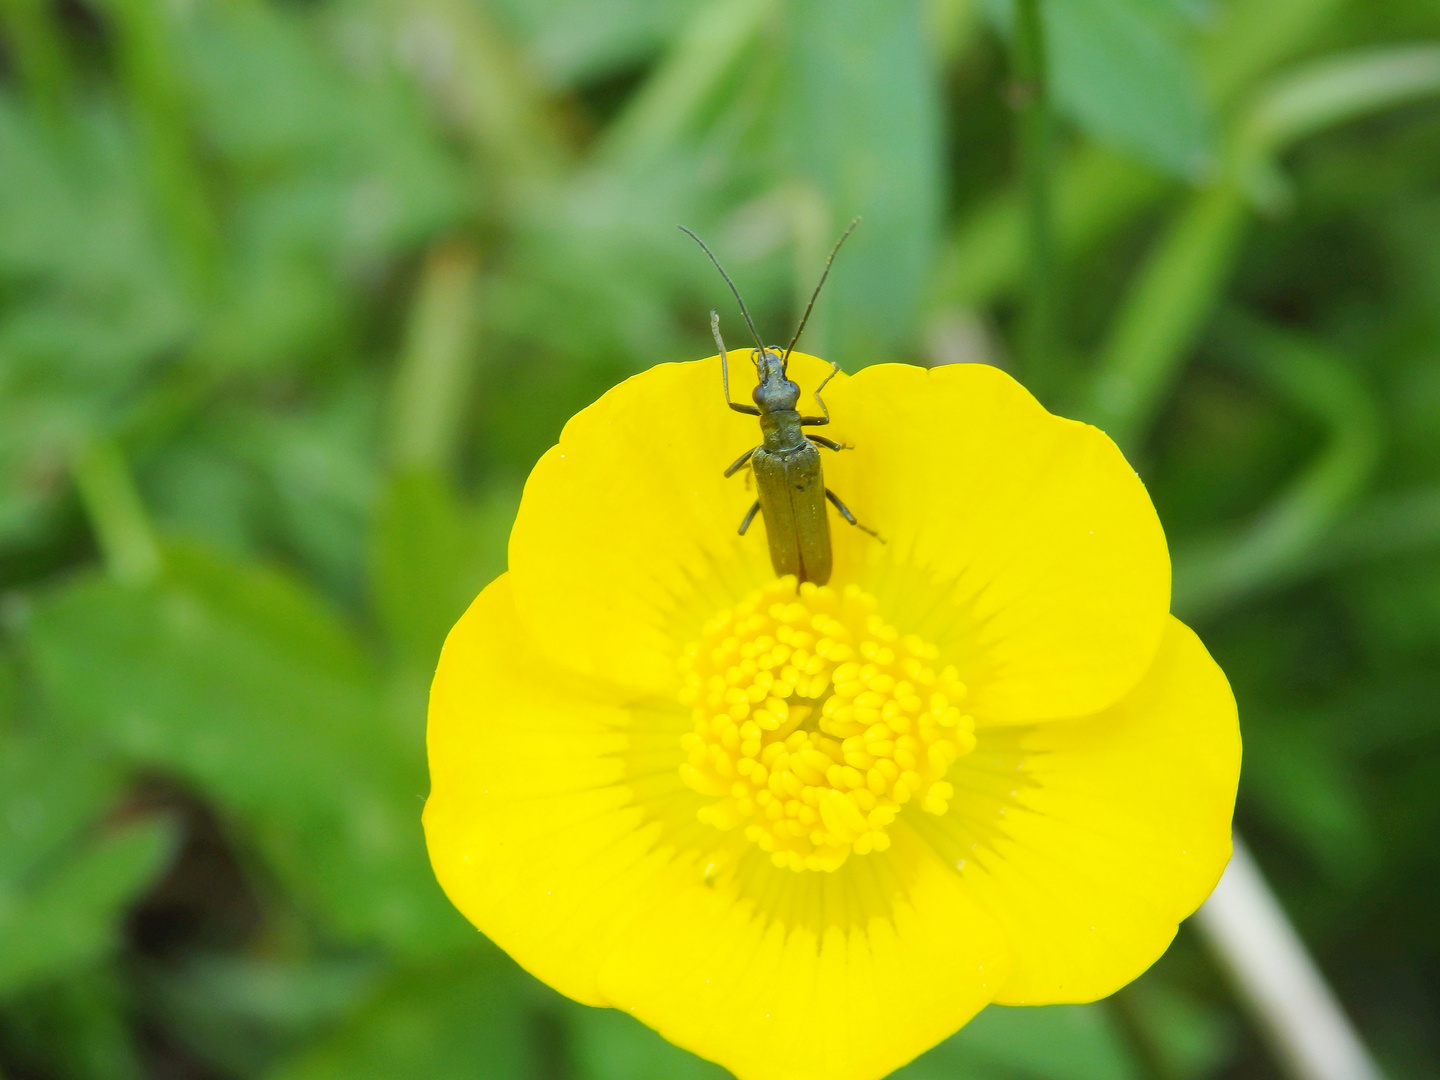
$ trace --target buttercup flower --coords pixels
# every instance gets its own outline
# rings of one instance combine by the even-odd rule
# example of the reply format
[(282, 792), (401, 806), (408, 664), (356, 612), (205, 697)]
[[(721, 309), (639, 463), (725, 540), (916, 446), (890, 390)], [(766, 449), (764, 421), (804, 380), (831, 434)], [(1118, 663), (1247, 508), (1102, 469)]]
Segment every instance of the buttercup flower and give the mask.
[[(582, 1003), (618, 1007), (745, 1080), (876, 1080), (947, 1036), (985, 1006), (1089, 1001), (1110, 993), (1148, 968), (1215, 884), (1227, 860), (1240, 750), (1234, 702), (1224, 677), (1192, 632), (1169, 615), (1169, 561), (1161, 528), (1141, 481), (1099, 430), (1050, 415), (1008, 375), (987, 366), (876, 366), (829, 384), (830, 437), (854, 448), (824, 453), (826, 482), (883, 541), (833, 519), (834, 574), (823, 588), (773, 576), (762, 526), (735, 533), (755, 493), (721, 470), (759, 438), (756, 422), (723, 406), (718, 359), (658, 367), (626, 381), (572, 419), (530, 476), (510, 541), (510, 570), (483, 592), (449, 635), (432, 690), (428, 735), (433, 790), (425, 811), (426, 835), (438, 879), (461, 912), (534, 974)], [(809, 395), (829, 366), (796, 353), (789, 372)], [(731, 372), (752, 370), (737, 349)]]

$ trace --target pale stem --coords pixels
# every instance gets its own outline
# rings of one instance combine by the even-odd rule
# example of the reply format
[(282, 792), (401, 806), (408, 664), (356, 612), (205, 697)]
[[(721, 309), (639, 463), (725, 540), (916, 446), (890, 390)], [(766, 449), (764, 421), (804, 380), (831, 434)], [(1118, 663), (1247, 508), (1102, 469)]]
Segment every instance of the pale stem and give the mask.
[(1381, 1073), (1238, 835), (1234, 837), (1234, 854), (1216, 890), (1195, 915), (1196, 924), (1231, 977), (1287, 1072), (1296, 1080), (1381, 1080)]

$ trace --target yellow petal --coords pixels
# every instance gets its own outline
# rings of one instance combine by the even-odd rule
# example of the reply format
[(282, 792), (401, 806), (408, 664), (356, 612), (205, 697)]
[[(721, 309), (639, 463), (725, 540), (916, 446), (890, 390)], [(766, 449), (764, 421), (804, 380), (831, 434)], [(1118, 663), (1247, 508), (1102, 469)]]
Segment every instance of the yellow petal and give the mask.
[[(436, 875), (452, 902), (471, 921), (536, 974), (579, 1001), (603, 1005), (594, 977), (616, 927), (627, 919), (622, 892), (614, 883), (643, 881), (653, 857), (641, 811), (624, 782), (632, 711), (539, 657), (516, 623), (508, 574), (488, 586), (448, 635), (431, 691), (427, 736), (432, 789), (423, 814), (427, 843)], [(685, 797), (676, 772), (673, 787)]]
[(1223, 674), (1190, 630), (1172, 617), (1153, 667), (1125, 699), (1092, 718), (984, 731), (976, 750), (950, 770), (956, 793), (948, 816), (930, 826), (928, 836), (942, 854), (962, 864), (967, 889), (1006, 926), (1015, 953), (1011, 975), (996, 1000), (1007, 1005), (1082, 1002), (1105, 996), (1139, 975), (1164, 952), (1180, 921), (1193, 912), (1212, 890), (1230, 856), (1230, 825), (1240, 762), (1240, 742), (1234, 700)]
[(827, 481), (860, 519), (885, 537), (883, 546), (855, 530), (836, 525), (835, 581), (854, 580), (881, 598), (886, 618), (939, 645), (973, 692), (967, 708), (981, 724), (1088, 715), (1118, 700), (1145, 673), (1159, 644), (1169, 603), (1169, 561), (1163, 533), (1144, 487), (1111, 440), (1093, 427), (1051, 416), (1012, 378), (992, 366), (965, 364), (931, 369), (889, 364), (869, 367), (825, 394), (835, 421), (829, 433), (856, 448), (826, 458)]
[(684, 714), (624, 704), (603, 686), (556, 668), (536, 652), (516, 618), (507, 576), (487, 589), (450, 633), (432, 689), (429, 736), (433, 789), (425, 811), (426, 836), (436, 874), (457, 908), (530, 971), (577, 1000), (629, 1010), (678, 1044), (722, 1063), (744, 1080), (874, 1080), (927, 1049), (983, 1007), (1006, 978), (1008, 949), (998, 923), (968, 896), (961, 878), (912, 832), (898, 825), (887, 853), (852, 857), (835, 873), (779, 871), (750, 843), (695, 822), (695, 810), (707, 801), (678, 782)]
[[(757, 520), (744, 539), (736, 531), (755, 495), (744, 474), (724, 479), (726, 466), (761, 440), (757, 420), (725, 407), (718, 356), (701, 361), (659, 365), (618, 385), (568, 422), (557, 445), (542, 457), (527, 482), (508, 550), (517, 608), (540, 649), (556, 663), (653, 693), (669, 693), (675, 685), (675, 656), (709, 618), (772, 577), (762, 522)], [(756, 378), (747, 349), (730, 353), (732, 397), (747, 404)], [(796, 354), (790, 373), (808, 391), (816, 386), (829, 366)]]
[(838, 872), (797, 874), (747, 860), (733, 881), (694, 885), (648, 907), (610, 957), (600, 977), (606, 996), (680, 1045), (726, 1066), (742, 1080), (878, 1080), (952, 1033), (988, 1003), (1007, 976), (1007, 947), (994, 919), (970, 900), (960, 880), (914, 833), (897, 828), (893, 846), (881, 855), (852, 856)]

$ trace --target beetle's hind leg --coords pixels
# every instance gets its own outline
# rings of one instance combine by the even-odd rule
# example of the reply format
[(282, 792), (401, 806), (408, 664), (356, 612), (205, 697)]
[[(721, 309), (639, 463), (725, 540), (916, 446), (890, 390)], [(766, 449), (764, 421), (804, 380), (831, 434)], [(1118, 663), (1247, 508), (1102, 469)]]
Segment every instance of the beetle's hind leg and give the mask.
[(883, 543), (885, 542), (878, 532), (858, 522), (853, 514), (832, 490), (826, 488), (825, 493), (826, 497), (836, 508), (848, 524), (856, 527)]
[(835, 451), (838, 451), (855, 448), (849, 444), (843, 444), (824, 437), (807, 433), (805, 437), (812, 442), (825, 448)]
[(738, 535), (744, 536), (752, 523), (757, 513), (760, 509), (760, 503), (757, 499), (745, 516), (738, 530)]
[(747, 464), (752, 456), (759, 447), (754, 447), (747, 451), (743, 454), (725, 470), (724, 477), (728, 479)]

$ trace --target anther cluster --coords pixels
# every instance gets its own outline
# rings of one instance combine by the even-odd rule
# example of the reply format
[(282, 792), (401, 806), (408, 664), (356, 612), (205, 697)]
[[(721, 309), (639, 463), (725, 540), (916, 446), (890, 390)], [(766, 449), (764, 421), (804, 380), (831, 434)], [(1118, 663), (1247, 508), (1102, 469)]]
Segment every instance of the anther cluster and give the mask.
[(974, 748), (973, 718), (960, 710), (967, 691), (951, 665), (936, 671), (937, 648), (914, 635), (903, 636), (876, 613), (877, 601), (852, 583), (840, 591), (782, 577), (706, 623), (701, 638), (681, 654), (682, 703), (693, 708), (694, 730), (681, 739), (688, 759), (679, 769), (688, 787), (719, 800), (698, 810), (700, 821), (724, 830), (739, 828), (782, 869), (834, 871), (850, 857), (890, 847), (888, 828), (908, 802), (936, 815), (945, 813), (954, 790), (943, 778), (953, 761)]

